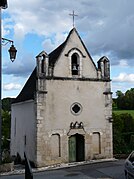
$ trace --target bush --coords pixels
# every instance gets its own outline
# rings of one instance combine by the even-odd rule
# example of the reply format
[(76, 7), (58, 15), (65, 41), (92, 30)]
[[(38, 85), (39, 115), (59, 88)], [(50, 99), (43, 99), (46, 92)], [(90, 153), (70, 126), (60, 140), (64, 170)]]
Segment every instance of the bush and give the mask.
[(2, 161), (3, 165), (5, 163), (11, 163), (12, 161), (12, 159), (10, 155), (9, 151), (5, 150), (6, 151), (3, 151)]
[(114, 154), (127, 154), (131, 152), (134, 148), (134, 121), (133, 117), (129, 114), (125, 113), (127, 114), (114, 114), (113, 112), (113, 148)]

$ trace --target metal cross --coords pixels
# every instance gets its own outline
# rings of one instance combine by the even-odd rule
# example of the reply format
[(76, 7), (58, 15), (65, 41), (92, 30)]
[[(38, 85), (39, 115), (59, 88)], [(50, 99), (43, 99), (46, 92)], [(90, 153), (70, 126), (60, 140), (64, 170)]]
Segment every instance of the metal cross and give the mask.
[(72, 14), (68, 14), (73, 17), (73, 28), (74, 26), (74, 17), (77, 16), (78, 16), (78, 15), (74, 13), (74, 9)]

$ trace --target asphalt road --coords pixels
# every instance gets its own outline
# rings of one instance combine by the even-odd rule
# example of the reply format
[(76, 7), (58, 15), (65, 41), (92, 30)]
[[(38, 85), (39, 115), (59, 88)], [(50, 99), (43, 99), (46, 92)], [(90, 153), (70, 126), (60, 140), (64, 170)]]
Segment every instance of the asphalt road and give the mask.
[[(97, 163), (73, 167), (60, 169), (53, 170), (36, 173), (33, 174), (34, 177), (32, 178), (37, 179), (75, 179), (94, 179), (92, 178), (101, 179), (125, 179), (124, 172), (124, 160), (118, 160), (120, 161), (109, 162)], [(22, 175), (16, 175), (4, 176), (0, 176), (1, 179), (24, 179), (24, 174)]]

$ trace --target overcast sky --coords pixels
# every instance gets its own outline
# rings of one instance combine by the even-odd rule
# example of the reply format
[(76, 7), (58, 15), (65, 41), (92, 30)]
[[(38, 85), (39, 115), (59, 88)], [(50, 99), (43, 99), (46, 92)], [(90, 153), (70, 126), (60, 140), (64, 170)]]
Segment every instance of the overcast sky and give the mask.
[(10, 62), (8, 54), (9, 44), (2, 47), (3, 57), (3, 88), (2, 97), (16, 97), (19, 93), (35, 66), (36, 62), (35, 58), (43, 49), (48, 53), (50, 52), (64, 41), (69, 32), (72, 28), (72, 17), (68, 15), (74, 11), (77, 16), (75, 18), (75, 26), (86, 46), (95, 63), (103, 56), (107, 56), (111, 63), (111, 73), (113, 97), (118, 89), (124, 92), (129, 89), (134, 87), (134, 9), (134, 1), (132, 0), (92, 0), (22, 0), (24, 1), (16, 0), (8, 0), (8, 9), (2, 9), (2, 25), (3, 37), (13, 40), (18, 52), (15, 62)]

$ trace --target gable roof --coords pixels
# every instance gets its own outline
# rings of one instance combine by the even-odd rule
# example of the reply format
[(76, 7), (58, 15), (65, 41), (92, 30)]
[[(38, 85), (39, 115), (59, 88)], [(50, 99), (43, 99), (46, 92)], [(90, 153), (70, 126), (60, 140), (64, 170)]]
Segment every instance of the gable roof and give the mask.
[(92, 62), (95, 68), (96, 69), (97, 69), (95, 64), (93, 60), (86, 47), (78, 33), (76, 29), (77, 28), (73, 28), (69, 33), (65, 41), (53, 51), (49, 54), (49, 64), (50, 66), (54, 66), (56, 62), (58, 59), (58, 58), (66, 45), (67, 42), (74, 30), (75, 32), (76, 33), (84, 48)]
[(91, 56), (84, 43), (78, 33), (76, 29), (77, 28), (73, 28), (70, 32), (66, 40), (66, 42), (69, 38), (72, 32), (75, 31), (77, 35), (83, 46), (88, 55), (92, 62), (95, 68), (96, 69), (97, 69), (95, 64)]
[(61, 53), (61, 52), (63, 49), (66, 43), (66, 41), (64, 42), (53, 51), (49, 54), (49, 66), (54, 66), (54, 65), (58, 58)]
[[(16, 103), (32, 99), (34, 99), (36, 90), (36, 68), (35, 68), (32, 73), (28, 80), (27, 81), (19, 95), (17, 96), (13, 102), (14, 103)], [(55, 49), (49, 54), (49, 66), (52, 66), (53, 67), (58, 59), (58, 58), (66, 45), (67, 42), (73, 32), (74, 31), (75, 31), (81, 42), (83, 46), (91, 60), (95, 68), (96, 68), (96, 66), (85, 45), (84, 44), (77, 31), (74, 27), (69, 33), (65, 41)]]
[(29, 100), (32, 99), (34, 99), (34, 97), (36, 89), (36, 68), (35, 68), (27, 81), (24, 86), (22, 90), (19, 94), (14, 100), (12, 103), (16, 103)]

